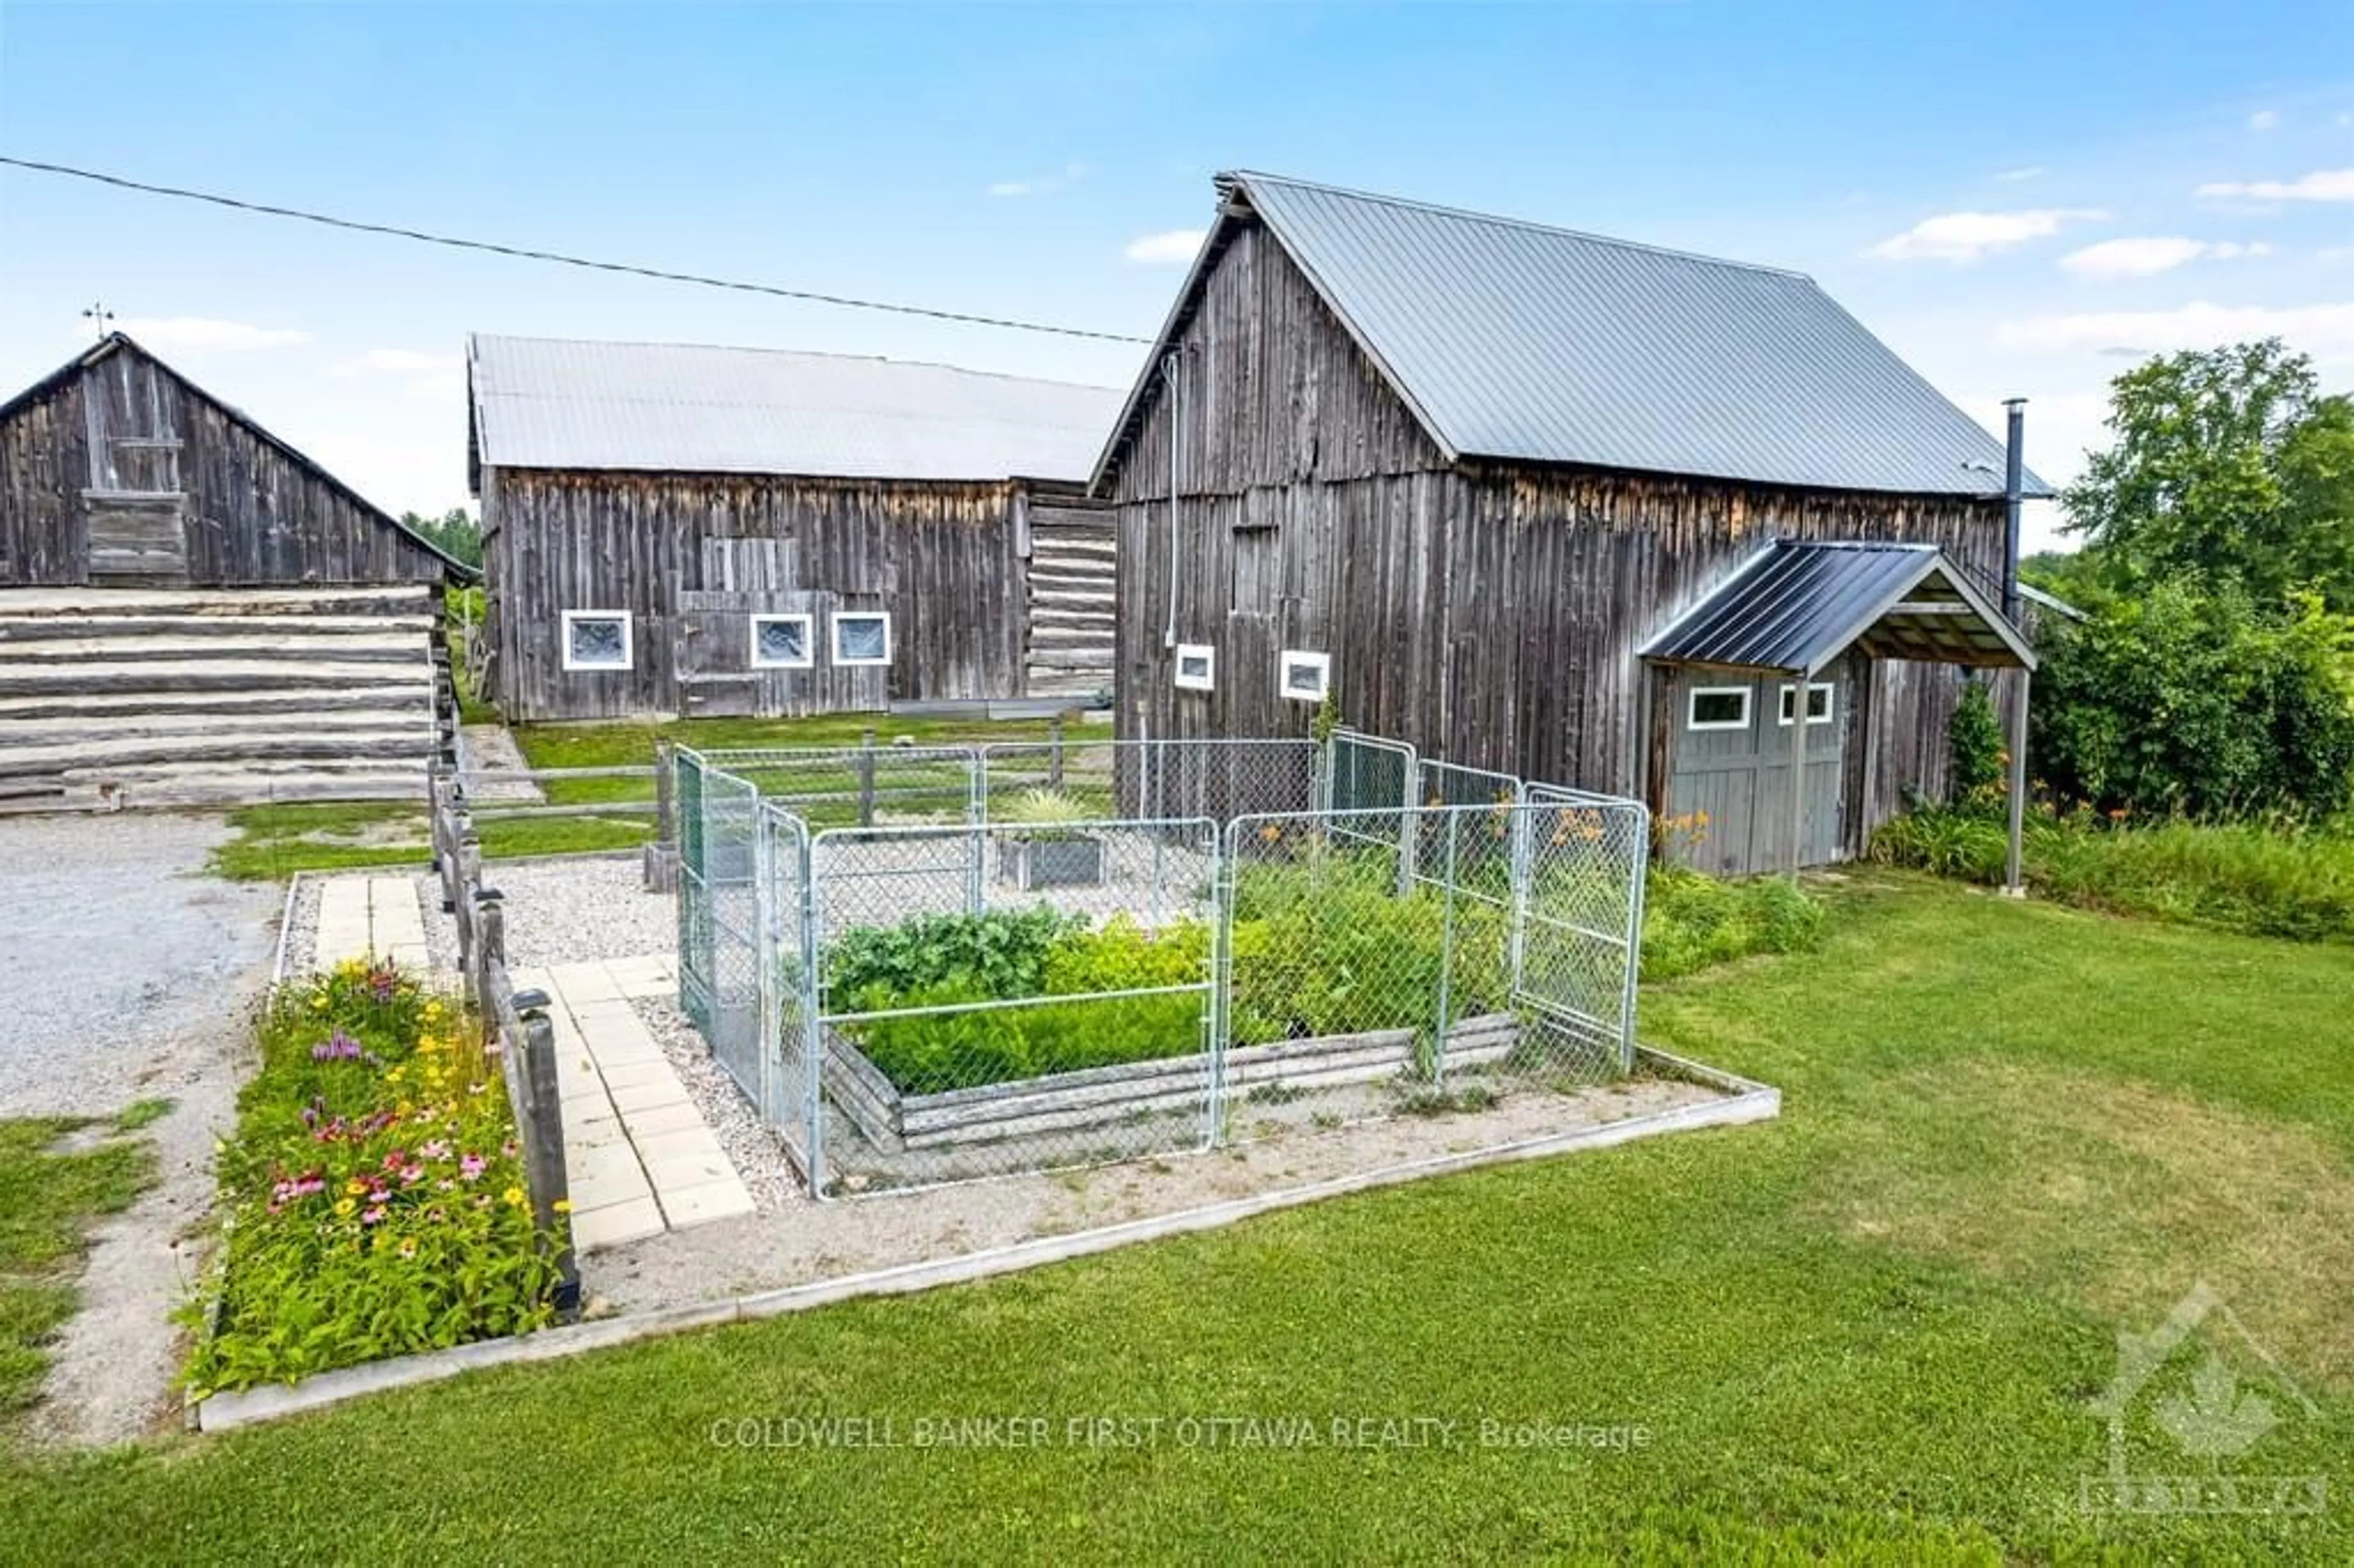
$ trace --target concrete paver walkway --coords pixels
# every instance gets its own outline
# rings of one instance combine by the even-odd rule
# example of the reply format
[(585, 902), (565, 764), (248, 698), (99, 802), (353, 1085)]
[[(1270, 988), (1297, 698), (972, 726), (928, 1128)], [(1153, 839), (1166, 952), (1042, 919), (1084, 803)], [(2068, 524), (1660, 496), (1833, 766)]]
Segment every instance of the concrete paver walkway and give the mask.
[(313, 945), (313, 968), (325, 970), (350, 958), (387, 958), (400, 967), (421, 971), (431, 966), (417, 886), (408, 874), (387, 876), (355, 875), (329, 877), (321, 881), (317, 934)]
[(545, 990), (557, 1040), (575, 1246), (584, 1252), (754, 1212), (751, 1195), (676, 1074), (630, 1002), (633, 996), (666, 994), (675, 990), (673, 961), (665, 954), (627, 959), (566, 964), (515, 973), (517, 988)]

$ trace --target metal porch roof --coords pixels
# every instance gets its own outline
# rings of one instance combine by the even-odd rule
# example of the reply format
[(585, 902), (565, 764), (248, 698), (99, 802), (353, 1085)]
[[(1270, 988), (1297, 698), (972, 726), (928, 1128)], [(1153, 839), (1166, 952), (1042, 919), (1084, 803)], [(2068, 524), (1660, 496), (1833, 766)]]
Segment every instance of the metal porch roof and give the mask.
[(1936, 546), (1870, 542), (1808, 542), (1782, 540), (1762, 551), (1642, 650), (1642, 657), (1659, 662), (1773, 671), (1812, 676), (1855, 645), (1879, 657), (2033, 670), (2034, 653), (1993, 602)]

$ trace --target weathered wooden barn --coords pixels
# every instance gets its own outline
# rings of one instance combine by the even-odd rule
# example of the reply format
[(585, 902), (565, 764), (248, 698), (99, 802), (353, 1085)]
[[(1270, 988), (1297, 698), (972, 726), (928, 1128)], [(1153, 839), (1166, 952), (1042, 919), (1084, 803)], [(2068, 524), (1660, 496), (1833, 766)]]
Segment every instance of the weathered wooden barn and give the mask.
[[(1648, 799), (1677, 854), (1723, 871), (1851, 854), (1911, 787), (1943, 788), (1946, 726), (1966, 665), (2026, 669), (2032, 660), (2000, 610), (2006, 566), (2006, 450), (1801, 275), (1249, 173), (1219, 177), (1215, 220), (1097, 463), (1091, 489), (1115, 505), (1119, 557), (1118, 726), (1129, 736), (1296, 734), (1330, 690), (1341, 720), (1458, 762)], [(1808, 789), (1791, 790), (1799, 736)], [(1788, 722), (1802, 684), (1806, 719)], [(2022, 471), (2023, 494), (2050, 493)]]
[(1019, 705), (1091, 698), (1111, 686), (1113, 543), (1108, 511), (1083, 494), (1091, 462), (1120, 400), (1117, 391), (872, 358), (740, 348), (578, 342), (477, 335), (470, 340), (472, 470), (484, 524), (493, 693), (511, 721), (671, 714), (703, 716)]
[(433, 696), (442, 585), (472, 574), (248, 417), (202, 390), (122, 334), (114, 334), (0, 406), (0, 810), (203, 804), (273, 800), (425, 796), (427, 767), (437, 745)]

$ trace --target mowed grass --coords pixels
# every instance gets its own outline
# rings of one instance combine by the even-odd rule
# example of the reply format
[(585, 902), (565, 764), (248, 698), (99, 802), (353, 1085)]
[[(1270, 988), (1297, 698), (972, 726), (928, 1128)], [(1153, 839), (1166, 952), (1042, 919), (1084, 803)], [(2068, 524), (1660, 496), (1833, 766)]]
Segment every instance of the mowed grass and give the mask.
[[(651, 1342), (567, 1362), (503, 1370), (228, 1436), (16, 1469), (0, 1478), (0, 1553), (55, 1560), (551, 1559), (591, 1543), (600, 1556), (706, 1560), (1723, 1560), (2346, 1562), (2354, 1559), (2354, 1311), (2347, 1240), (2354, 1202), (2354, 1005), (2342, 951), (2127, 922), (1893, 875), (1844, 885), (1819, 948), (1742, 962), (1646, 994), (1649, 1039), (1783, 1086), (1782, 1120), (1422, 1182), (981, 1285)], [(2203, 1279), (2315, 1405), (2266, 1388), (2279, 1420), (2241, 1469), (2327, 1479), (2331, 1508), (2319, 1515), (2094, 1515), (2076, 1500), (2107, 1455), (2094, 1400), (2113, 1373), (2120, 1329), (2145, 1331)], [(891, 1421), (894, 1447), (740, 1446), (737, 1425), (821, 1415)], [(1043, 1418), (1044, 1446), (918, 1446), (917, 1422), (1003, 1415)], [(1480, 1422), (1643, 1427), (1642, 1446), (1483, 1446)], [(1455, 1422), (1454, 1441), (1426, 1447), (1336, 1446), (1335, 1417)], [(1327, 1438), (1313, 1447), (1247, 1446), (1235, 1418), (1304, 1419)], [(1161, 1423), (1155, 1443), (1074, 1441), (1094, 1418)], [(2164, 1474), (2205, 1470), (2142, 1426), (2132, 1458)]]
[[(894, 718), (886, 715), (844, 715), (787, 720), (722, 719), (522, 726), (513, 732), (530, 766), (542, 768), (651, 766), (658, 737), (705, 749), (763, 747), (856, 747), (869, 728), (883, 747), (905, 735), (920, 747), (1045, 740), (1050, 721)], [(297, 873), (429, 863), (428, 821), (421, 805), (380, 801), (261, 805), (229, 813), (238, 835), (213, 853), (212, 874), (232, 880), (278, 880)], [(476, 824), (487, 858), (633, 849), (652, 836), (654, 788), (650, 777), (555, 780), (545, 787), (550, 804), (608, 805), (610, 810), (588, 817), (484, 817)], [(903, 763), (885, 771), (897, 787), (928, 789), (921, 803), (935, 807), (963, 782), (960, 769), (935, 769), (929, 776)], [(843, 768), (804, 772), (796, 781), (801, 788), (854, 794), (856, 776)], [(822, 826), (845, 825), (857, 820), (855, 805), (838, 802), (815, 813)], [(1071, 737), (1108, 736), (1108, 727), (1070, 724)]]
[[(154, 1177), (153, 1148), (127, 1137), (107, 1139), (69, 1152), (59, 1141), (91, 1126), (76, 1118), (0, 1118), (0, 1449), (4, 1449), (39, 1394), (47, 1361), (43, 1345), (71, 1315), (87, 1230), (100, 1217), (127, 1208)], [(143, 1101), (124, 1113), (111, 1130), (133, 1133), (170, 1108), (167, 1101)]]

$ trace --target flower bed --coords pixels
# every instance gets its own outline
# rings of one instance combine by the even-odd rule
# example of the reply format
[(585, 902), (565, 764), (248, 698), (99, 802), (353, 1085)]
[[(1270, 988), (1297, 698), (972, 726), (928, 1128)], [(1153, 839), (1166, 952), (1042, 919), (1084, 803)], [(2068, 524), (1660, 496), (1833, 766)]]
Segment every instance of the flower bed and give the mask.
[(535, 1231), (498, 1063), (463, 1007), (391, 968), (353, 963), (278, 991), (259, 1022), (260, 1070), (240, 1096), (238, 1128), (217, 1155), (225, 1239), (207, 1293), (193, 1308), (200, 1334), (187, 1376), (193, 1396), (532, 1330), (552, 1321), (557, 1241)]

